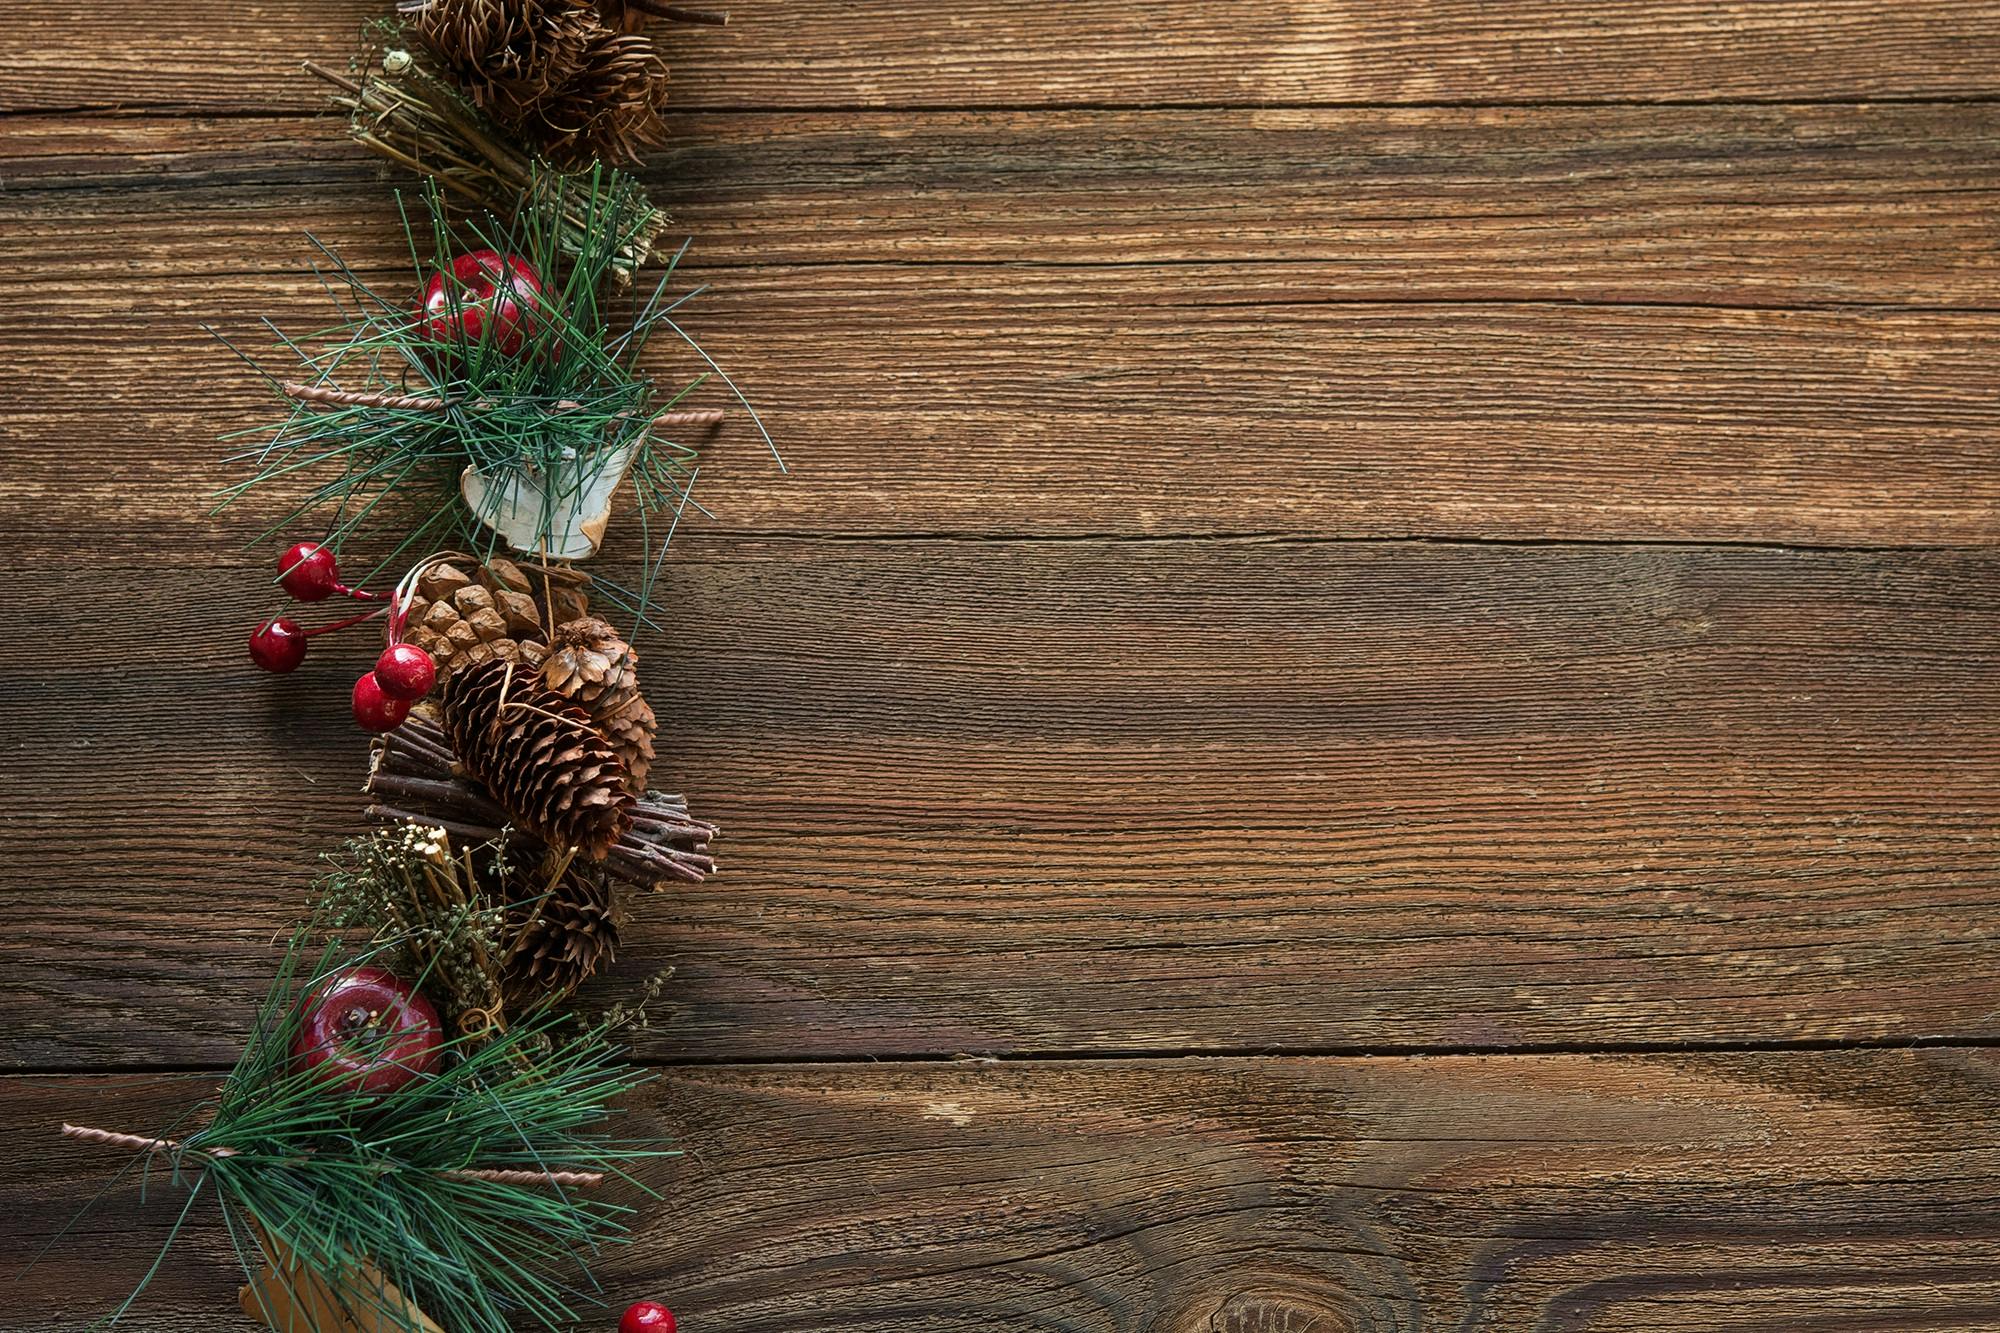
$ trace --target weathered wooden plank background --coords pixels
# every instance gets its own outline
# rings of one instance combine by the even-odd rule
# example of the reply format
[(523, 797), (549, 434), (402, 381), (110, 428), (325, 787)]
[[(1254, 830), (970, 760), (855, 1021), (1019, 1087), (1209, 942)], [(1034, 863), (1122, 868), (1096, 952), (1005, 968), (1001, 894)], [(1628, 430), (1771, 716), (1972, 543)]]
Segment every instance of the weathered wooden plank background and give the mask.
[[(750, 2), (726, 31), (679, 34), (677, 139), (647, 174), (695, 242), (696, 330), (754, 392), (794, 467), (781, 479), (739, 423), (702, 476), (714, 517), (681, 534), (665, 591), (675, 632), (646, 654), (649, 689), (672, 696), (664, 770), (728, 827), (723, 877), (644, 903), (608, 995), (671, 962), (670, 1001), (642, 1051), (664, 1074), (641, 1114), (684, 1140), (640, 1245), (609, 1268), (617, 1298), (662, 1294), (705, 1330), (2000, 1329), (2000, 374), (2000, 4), (1953, 0), (1069, 4)], [(0, 930), (0, 1259), (33, 1252), (109, 1174), (104, 1156), (47, 1138), (62, 1117), (154, 1125), (229, 1057), (317, 852), (356, 824), (361, 748), (339, 705), (357, 665), (332, 651), (276, 687), (239, 661), (263, 594), (241, 519), (204, 517), (222, 431), (262, 419), (259, 393), (195, 326), (316, 319), (302, 231), (388, 278), (400, 243), (384, 179), (322, 115), (299, 59), (344, 60), (373, 2), (314, 0), (72, 8), (0, 0), (1, 677)], [(172, 1199), (120, 1192), (8, 1296), (5, 1328), (80, 1330), (150, 1261)], [(208, 1233), (166, 1273), (140, 1322), (173, 1331), (214, 1327), (233, 1283)]]

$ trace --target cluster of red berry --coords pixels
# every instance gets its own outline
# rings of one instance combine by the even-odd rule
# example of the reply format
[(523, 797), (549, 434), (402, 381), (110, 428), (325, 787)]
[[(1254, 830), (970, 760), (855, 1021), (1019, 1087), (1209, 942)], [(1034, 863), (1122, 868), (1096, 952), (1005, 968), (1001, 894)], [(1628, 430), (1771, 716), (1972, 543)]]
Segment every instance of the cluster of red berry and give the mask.
[(389, 642), (371, 671), (358, 678), (351, 697), (355, 719), (363, 728), (377, 733), (394, 729), (406, 719), (411, 705), (430, 691), (436, 682), (436, 666), (430, 655), (414, 645), (400, 641), (397, 597), (349, 587), (340, 580), (335, 554), (322, 545), (301, 542), (291, 547), (279, 558), (279, 583), (291, 597), (302, 603), (320, 602), (336, 595), (385, 604), (372, 610), (309, 630), (285, 616), (263, 622), (251, 634), (248, 647), (252, 660), (264, 670), (281, 673), (294, 671), (305, 658), (310, 639), (384, 616), (390, 616)]
[[(249, 653), (258, 667), (277, 673), (293, 672), (304, 660), (310, 639), (389, 614), (388, 644), (372, 671), (357, 679), (351, 700), (355, 719), (365, 730), (390, 731), (404, 722), (411, 705), (435, 686), (436, 664), (424, 650), (400, 641), (400, 618), (395, 596), (352, 588), (341, 582), (334, 553), (323, 545), (299, 542), (279, 559), (280, 585), (298, 602), (318, 602), (337, 595), (363, 601), (387, 602), (385, 606), (309, 630), (283, 615), (260, 624), (249, 637)], [(424, 339), (440, 347), (489, 345), (505, 356), (517, 355), (536, 329), (544, 298), (544, 287), (533, 266), (520, 256), (482, 249), (455, 256), (449, 268), (433, 274), (415, 302), (416, 328)]]

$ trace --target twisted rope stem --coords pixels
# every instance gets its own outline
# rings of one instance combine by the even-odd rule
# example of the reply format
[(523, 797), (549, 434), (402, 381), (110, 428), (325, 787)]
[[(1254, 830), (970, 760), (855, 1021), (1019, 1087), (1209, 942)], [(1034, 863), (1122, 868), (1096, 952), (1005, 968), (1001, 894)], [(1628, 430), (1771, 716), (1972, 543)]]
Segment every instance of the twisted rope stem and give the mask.
[[(211, 1158), (228, 1158), (242, 1155), (229, 1147), (186, 1149), (175, 1140), (142, 1136), (65, 1123), (60, 1126), (62, 1135), (82, 1142), (164, 1155), (187, 1151)], [(445, 1170), (442, 1174), (460, 1179), (524, 1186), (547, 1185), (562, 1187), (599, 1187), (605, 1181), (603, 1172), (549, 1171), (468, 1168)]]
[[(283, 393), (293, 400), (335, 406), (354, 406), (406, 411), (443, 412), (455, 406), (468, 406), (478, 411), (495, 407), (492, 400), (481, 399), (468, 402), (457, 402), (434, 396), (344, 390), (331, 386), (287, 381), (282, 386)], [(665, 410), (651, 418), (649, 424), (654, 427), (712, 425), (721, 423), (725, 418), (724, 410), (717, 408)], [(583, 404), (573, 400), (559, 400), (551, 410), (562, 412), (582, 410)], [(618, 418), (629, 417), (631, 413), (619, 413)]]

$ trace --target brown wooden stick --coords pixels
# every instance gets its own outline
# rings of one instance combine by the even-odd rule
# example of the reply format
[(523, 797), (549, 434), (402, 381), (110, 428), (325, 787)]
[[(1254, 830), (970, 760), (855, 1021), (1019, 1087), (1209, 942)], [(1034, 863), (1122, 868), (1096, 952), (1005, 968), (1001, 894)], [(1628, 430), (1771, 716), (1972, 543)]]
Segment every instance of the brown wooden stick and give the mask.
[[(604, 1172), (540, 1171), (513, 1169), (447, 1169), (441, 1173), (454, 1178), (508, 1184), (598, 1187), (604, 1182)], [(183, 1146), (174, 1140), (140, 1136), (65, 1123), (59, 1129), (63, 1136), (85, 1142), (148, 1153), (169, 1154), (183, 1150)], [(225, 1147), (186, 1150), (210, 1158), (228, 1158), (242, 1155), (236, 1150)]]

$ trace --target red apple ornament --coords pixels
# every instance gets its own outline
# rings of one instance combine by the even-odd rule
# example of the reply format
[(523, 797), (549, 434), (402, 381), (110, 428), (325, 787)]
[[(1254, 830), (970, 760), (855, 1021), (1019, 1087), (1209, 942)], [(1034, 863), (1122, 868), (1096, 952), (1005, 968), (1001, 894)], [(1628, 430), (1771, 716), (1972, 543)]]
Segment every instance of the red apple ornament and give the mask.
[(619, 1322), (619, 1333), (675, 1333), (678, 1321), (668, 1308), (655, 1302), (643, 1301), (634, 1304), (627, 1309)]
[(389, 972), (373, 966), (360, 966), (335, 974), (309, 992), (301, 1004), (302, 1020), (291, 1051), (296, 1069), (314, 1071), (328, 1088), (360, 1096), (384, 1096), (433, 1071), (439, 1060), (444, 1037), (436, 1010), (425, 996)]
[(533, 331), (544, 294), (541, 280), (532, 266), (522, 257), (482, 248), (453, 258), (449, 271), (433, 273), (420, 296), (416, 331), (424, 340), (443, 346), (476, 345), (489, 338), (498, 352), (511, 357), (519, 352), (527, 335)]

